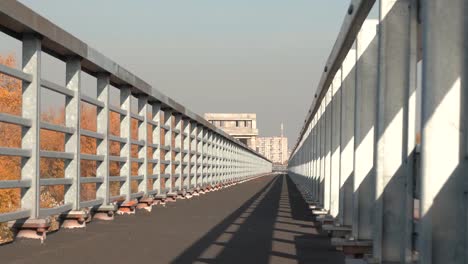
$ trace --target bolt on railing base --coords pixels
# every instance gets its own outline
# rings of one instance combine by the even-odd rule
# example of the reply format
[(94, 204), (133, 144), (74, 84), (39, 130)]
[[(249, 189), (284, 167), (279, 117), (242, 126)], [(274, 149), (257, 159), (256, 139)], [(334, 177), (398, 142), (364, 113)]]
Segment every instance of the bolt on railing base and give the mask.
[(137, 205), (136, 206), (137, 209), (143, 209), (147, 211), (147, 212), (151, 212), (152, 210), (153, 205), (155, 201), (154, 198), (150, 197), (144, 197), (139, 200)]
[(332, 238), (331, 241), (332, 246), (334, 246), (339, 250), (343, 252), (346, 256), (348, 256), (356, 258), (364, 258), (365, 255), (371, 254), (372, 250), (372, 241), (370, 240), (356, 240), (348, 238)]
[(105, 221), (109, 221), (114, 220), (115, 216), (114, 218), (115, 213), (117, 210), (117, 206), (115, 205), (102, 205), (98, 207), (93, 209), (92, 211), (93, 215), (93, 219), (96, 219)]
[(86, 227), (86, 223), (91, 221), (92, 217), (89, 211), (85, 210), (81, 210), (77, 211), (70, 211), (61, 215), (60, 214), (61, 222), (61, 227), (67, 229), (83, 228)]
[(117, 211), (117, 214), (122, 215), (132, 215), (136, 213), (136, 211), (135, 209), (138, 202), (135, 200), (131, 200), (133, 201), (130, 201), (122, 203)]

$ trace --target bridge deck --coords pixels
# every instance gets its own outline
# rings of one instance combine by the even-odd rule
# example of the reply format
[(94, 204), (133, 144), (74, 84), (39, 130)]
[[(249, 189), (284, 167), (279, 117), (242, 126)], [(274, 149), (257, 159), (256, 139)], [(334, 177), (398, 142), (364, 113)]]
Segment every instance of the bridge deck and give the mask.
[(328, 237), (319, 234), (311, 221), (311, 216), (294, 185), (286, 175), (260, 178), (237, 186), (189, 200), (179, 200), (175, 203), (170, 203), (166, 208), (156, 207), (152, 212), (138, 211), (137, 215), (117, 217), (115, 221), (109, 222), (94, 221), (84, 230), (65, 230), (49, 235), (42, 246), (36, 241), (20, 240), (0, 248), (1, 263), (65, 263), (116, 263), (145, 263), (206, 263), (344, 263), (344, 256), (331, 247)]

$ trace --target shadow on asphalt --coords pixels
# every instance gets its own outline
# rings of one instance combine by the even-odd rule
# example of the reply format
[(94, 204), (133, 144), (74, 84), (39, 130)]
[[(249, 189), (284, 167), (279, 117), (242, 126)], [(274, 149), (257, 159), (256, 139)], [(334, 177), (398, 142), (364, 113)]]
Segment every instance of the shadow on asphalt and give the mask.
[(335, 251), (331, 245), (328, 237), (319, 233), (313, 223), (313, 217), (294, 184), (287, 175), (279, 175), (251, 198), (173, 260), (171, 263), (256, 263), (260, 264), (271, 263), (344, 263), (344, 256), (340, 253)]

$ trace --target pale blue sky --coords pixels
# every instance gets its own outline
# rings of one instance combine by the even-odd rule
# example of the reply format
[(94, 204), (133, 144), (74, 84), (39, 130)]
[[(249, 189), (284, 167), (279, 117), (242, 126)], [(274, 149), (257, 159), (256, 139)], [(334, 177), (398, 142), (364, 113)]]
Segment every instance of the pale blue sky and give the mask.
[(349, 4), (349, 0), (230, 0), (141, 0), (137, 1), (123, 0), (84, 0), (74, 1), (52, 0), (20, 0), (25, 4), (125, 67), (164, 93), (201, 115), (206, 112), (257, 112), (260, 134), (264, 136), (279, 135), (280, 123), (284, 122), (286, 135), (289, 139), (291, 148), (295, 141), (309, 107), (326, 60), (334, 43)]

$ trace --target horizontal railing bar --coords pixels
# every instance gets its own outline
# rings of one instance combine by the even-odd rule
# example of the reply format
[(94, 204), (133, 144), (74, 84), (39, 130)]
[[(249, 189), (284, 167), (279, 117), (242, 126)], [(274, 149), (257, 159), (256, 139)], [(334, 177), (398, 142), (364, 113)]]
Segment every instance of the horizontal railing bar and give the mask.
[(104, 182), (104, 178), (100, 177), (80, 177), (80, 183), (102, 183)]
[(144, 158), (131, 158), (131, 160), (130, 158), (131, 162), (143, 163), (144, 162)]
[(170, 165), (170, 161), (168, 160), (161, 160), (159, 161), (161, 164)]
[(127, 111), (118, 106), (110, 105), (109, 104), (109, 109), (110, 111), (118, 113), (122, 115), (127, 115)]
[(87, 201), (80, 202), (80, 206), (81, 208), (85, 208), (94, 207), (100, 205), (104, 203), (104, 199), (102, 198), (98, 198), (98, 199)]
[(110, 141), (116, 141), (121, 143), (125, 143), (128, 141), (126, 140), (128, 139), (117, 136), (113, 135), (109, 135), (108, 137)]
[(171, 146), (163, 145), (161, 146), (160, 147), (160, 148), (166, 150), (166, 151), (170, 151), (171, 150)]
[(143, 146), (145, 145), (145, 141), (143, 140), (137, 140), (131, 139), (131, 144), (140, 145), (138, 146)]
[(84, 153), (80, 154), (80, 156), (82, 160), (99, 161), (104, 161), (105, 157), (105, 155), (101, 155), (87, 154), (82, 154)]
[(45, 179), (40, 179), (40, 185), (43, 186), (47, 186), (64, 185), (72, 185), (73, 183), (73, 179), (67, 178), (49, 178)]
[(31, 187), (31, 180), (7, 180), (3, 181), (4, 180), (0, 181), (0, 189), (4, 189), (21, 188), (27, 188)]
[(103, 108), (105, 107), (105, 104), (97, 99), (90, 97), (86, 95), (81, 95), (81, 100), (85, 102), (98, 107)]
[(109, 182), (124, 182), (128, 179), (127, 178), (126, 176), (112, 176), (110, 177), (109, 178)]
[(148, 179), (157, 179), (158, 177), (158, 175), (156, 174), (151, 174), (153, 175), (148, 175)]
[(7, 66), (2, 64), (0, 64), (0, 73), (8, 76), (11, 77), (22, 80), (22, 81), (31, 82), (33, 78), (32, 75), (23, 72), (23, 71), (13, 68)]
[(160, 124), (156, 121), (154, 121), (150, 119), (147, 120), (148, 124), (149, 124), (156, 127)]
[(171, 130), (170, 129), (170, 126), (163, 124), (161, 124), (160, 127), (167, 131)]
[(133, 113), (130, 114), (131, 118), (132, 118), (136, 119), (142, 122), (144, 121), (144, 117), (140, 115)]
[(70, 160), (74, 159), (74, 153), (63, 152), (55, 151), (48, 151), (42, 150), (40, 151), (40, 155), (42, 158), (46, 158), (61, 159)]
[(20, 210), (12, 212), (5, 213), (1, 213), (0, 216), (0, 223), (2, 223), (20, 219), (29, 218), (31, 214), (31, 211), (27, 209), (23, 209), (25, 210)]
[(61, 206), (53, 208), (41, 208), (39, 211), (39, 217), (44, 217), (52, 215), (57, 215), (62, 213), (68, 211), (72, 210), (73, 207), (72, 204), (66, 204)]
[(140, 175), (136, 176), (131, 176), (131, 180), (136, 180), (140, 181), (144, 179), (144, 176), (143, 175)]
[(162, 178), (169, 179), (171, 175), (166, 173), (167, 174), (160, 174), (161, 179)]
[(174, 150), (173, 151), (180, 153), (179, 152), (181, 151), (180, 147), (176, 147), (172, 149)]
[(81, 136), (91, 137), (92, 138), (101, 139), (101, 140), (105, 138), (104, 134), (95, 132), (93, 131), (82, 129), (80, 131)]
[(73, 97), (75, 96), (75, 92), (60, 85), (54, 83), (50, 81), (43, 79), (41, 81), (41, 86), (47, 88), (51, 90), (67, 96), (69, 97)]
[(148, 196), (149, 195), (153, 195), (158, 193), (158, 190), (149, 190), (151, 191), (147, 191)]
[(116, 156), (110, 155), (109, 158), (110, 161), (123, 162), (127, 162), (127, 157)]
[(137, 192), (139, 193), (134, 193), (130, 195), (131, 200), (132, 199), (137, 198), (144, 196), (144, 192)]
[(111, 202), (118, 200), (123, 200), (127, 197), (124, 195), (115, 195), (117, 196), (112, 196), (109, 198)]
[(9, 114), (4, 113), (0, 113), (0, 122), (8, 123), (10, 124), (19, 125), (25, 127), (31, 127), (32, 123), (30, 119), (28, 119), (21, 117)]
[(151, 143), (152, 144), (148, 144), (147, 146), (155, 149), (159, 148), (159, 144), (155, 144)]
[(157, 164), (158, 163), (158, 159), (148, 159), (148, 163)]
[(27, 157), (31, 157), (32, 153), (31, 150), (27, 149), (13, 148), (4, 147), (0, 147), (0, 156), (10, 156)]
[(52, 124), (47, 122), (41, 121), (40, 124), (41, 129), (49, 130), (52, 131), (59, 132), (67, 134), (73, 134), (75, 131), (75, 129), (60, 125)]

